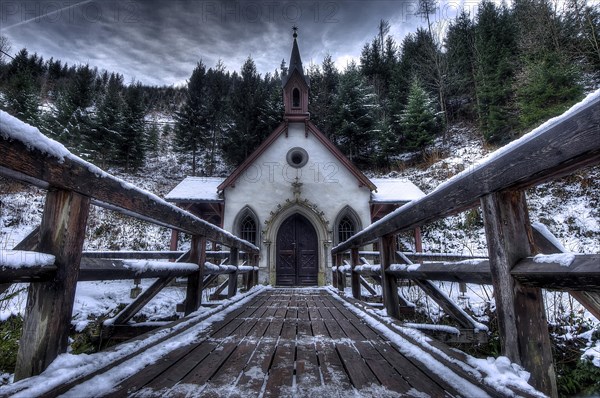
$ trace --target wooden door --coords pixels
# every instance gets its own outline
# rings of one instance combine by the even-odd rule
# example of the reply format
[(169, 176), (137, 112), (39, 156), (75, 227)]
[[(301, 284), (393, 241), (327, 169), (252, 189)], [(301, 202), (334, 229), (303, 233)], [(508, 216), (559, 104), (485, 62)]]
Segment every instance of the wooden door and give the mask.
[(276, 286), (315, 286), (318, 282), (318, 241), (316, 231), (310, 222), (303, 216), (299, 214), (295, 214), (286, 219), (280, 227), (277, 235), (276, 248)]

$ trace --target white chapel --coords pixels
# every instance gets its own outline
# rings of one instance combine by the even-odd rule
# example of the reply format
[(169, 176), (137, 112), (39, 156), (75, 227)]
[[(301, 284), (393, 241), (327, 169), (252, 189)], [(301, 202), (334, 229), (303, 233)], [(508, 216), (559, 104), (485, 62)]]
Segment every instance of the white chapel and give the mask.
[(309, 80), (304, 74), (295, 31), (288, 72), (282, 77), (284, 108), (282, 122), (250, 156), (226, 178), (202, 177), (187, 177), (166, 195), (166, 199), (210, 222), (260, 247), (260, 282), (278, 286), (317, 286), (326, 284), (331, 278), (331, 247), (345, 240), (358, 231), (402, 205), (425, 195), (422, 191), (407, 179), (369, 179), (336, 148), (310, 119), (308, 108)]

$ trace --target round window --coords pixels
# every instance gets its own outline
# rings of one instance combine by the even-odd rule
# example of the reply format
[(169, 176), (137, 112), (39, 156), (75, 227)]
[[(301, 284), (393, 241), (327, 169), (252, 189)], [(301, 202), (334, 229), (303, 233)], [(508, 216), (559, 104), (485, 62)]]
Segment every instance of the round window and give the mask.
[(304, 148), (296, 147), (289, 150), (286, 156), (287, 163), (291, 166), (295, 168), (300, 168), (304, 166), (308, 161), (308, 154)]

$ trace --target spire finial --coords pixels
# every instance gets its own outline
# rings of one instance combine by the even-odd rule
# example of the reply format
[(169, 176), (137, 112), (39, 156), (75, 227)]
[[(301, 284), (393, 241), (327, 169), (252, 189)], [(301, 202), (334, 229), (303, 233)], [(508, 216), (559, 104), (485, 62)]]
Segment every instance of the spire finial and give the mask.
[(298, 28), (295, 24), (292, 28), (293, 32), (293, 38), (296, 39), (298, 35), (297, 33), (298, 29)]

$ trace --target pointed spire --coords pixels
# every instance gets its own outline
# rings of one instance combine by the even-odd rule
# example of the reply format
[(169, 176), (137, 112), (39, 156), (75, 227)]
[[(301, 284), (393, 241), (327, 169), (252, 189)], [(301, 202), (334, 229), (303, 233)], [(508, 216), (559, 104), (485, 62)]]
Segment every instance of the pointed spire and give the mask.
[(292, 50), (286, 76), (283, 78), (283, 86), (291, 76), (296, 69), (302, 78), (308, 83), (308, 79), (305, 77), (301, 60), (300, 53), (297, 42), (298, 31), (298, 27), (294, 25), (292, 28), (293, 32), (293, 40), (294, 38)]

